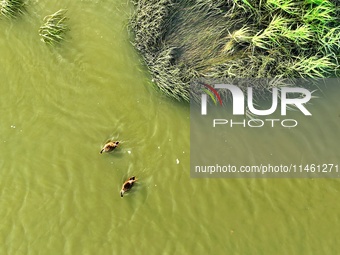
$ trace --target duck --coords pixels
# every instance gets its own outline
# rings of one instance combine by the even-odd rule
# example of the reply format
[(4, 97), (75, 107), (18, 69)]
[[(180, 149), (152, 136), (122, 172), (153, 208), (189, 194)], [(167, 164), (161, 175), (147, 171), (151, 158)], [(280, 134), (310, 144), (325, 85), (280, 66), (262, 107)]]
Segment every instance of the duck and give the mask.
[(136, 183), (137, 179), (136, 180), (135, 176), (130, 177), (127, 181), (126, 180), (122, 186), (120, 193), (121, 197), (123, 197), (123, 194), (131, 189), (135, 181)]
[(100, 152), (102, 154), (104, 152), (109, 152), (113, 151), (116, 147), (118, 147), (119, 142), (117, 141), (110, 141), (106, 143), (103, 147)]

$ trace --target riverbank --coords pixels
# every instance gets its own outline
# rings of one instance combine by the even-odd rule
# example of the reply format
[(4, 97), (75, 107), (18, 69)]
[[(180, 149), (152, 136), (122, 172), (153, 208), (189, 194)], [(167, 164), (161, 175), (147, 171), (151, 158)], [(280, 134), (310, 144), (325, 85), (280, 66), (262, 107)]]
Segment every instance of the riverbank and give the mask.
[[(219, 1), (205, 0), (194, 1), (186, 0), (182, 1), (160, 0), (134, 0), (135, 11), (131, 19), (130, 28), (134, 35), (133, 44), (143, 57), (156, 85), (162, 92), (175, 99), (189, 101), (190, 94), (189, 87), (201, 82), (242, 78), (256, 79), (261, 78), (278, 78), (278, 83), (265, 83), (257, 84), (258, 89), (266, 89), (270, 87), (285, 85), (284, 79), (293, 77), (298, 78), (312, 78), (339, 77), (340, 43), (340, 27), (339, 14), (340, 4), (336, 1), (305, 0), (300, 2), (275, 0), (259, 1), (251, 0)], [(238, 84), (242, 89), (246, 85)]]

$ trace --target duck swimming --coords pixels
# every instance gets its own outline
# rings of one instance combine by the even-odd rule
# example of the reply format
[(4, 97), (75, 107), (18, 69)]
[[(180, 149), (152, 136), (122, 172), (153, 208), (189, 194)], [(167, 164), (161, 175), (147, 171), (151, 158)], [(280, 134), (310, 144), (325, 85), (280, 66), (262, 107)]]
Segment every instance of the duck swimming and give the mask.
[(116, 147), (118, 147), (119, 142), (117, 141), (111, 141), (107, 142), (101, 150), (100, 153), (102, 154), (104, 152), (109, 152), (113, 151)]
[(137, 179), (136, 180), (135, 176), (130, 177), (127, 181), (125, 181), (121, 189), (120, 194), (122, 198), (123, 196), (123, 194), (131, 189), (135, 181), (136, 183)]

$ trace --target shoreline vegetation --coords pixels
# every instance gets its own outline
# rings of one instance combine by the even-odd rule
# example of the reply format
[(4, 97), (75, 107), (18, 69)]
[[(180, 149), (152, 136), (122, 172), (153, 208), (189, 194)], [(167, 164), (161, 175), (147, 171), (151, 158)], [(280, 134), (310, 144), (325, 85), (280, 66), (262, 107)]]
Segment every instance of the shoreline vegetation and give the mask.
[[(340, 56), (340, 3), (336, 0), (261, 0), (157, 0), (133, 0), (135, 10), (130, 21), (130, 29), (134, 35), (133, 45), (142, 56), (152, 76), (154, 82), (163, 93), (179, 101), (189, 101), (191, 92), (200, 92), (200, 83), (212, 81), (234, 81), (243, 78), (254, 81), (253, 85), (260, 91), (265, 91), (273, 87), (287, 86), (292, 83), (292, 78), (314, 79), (340, 76), (339, 64)], [(240, 81), (237, 85), (242, 89), (246, 89), (246, 83)]]

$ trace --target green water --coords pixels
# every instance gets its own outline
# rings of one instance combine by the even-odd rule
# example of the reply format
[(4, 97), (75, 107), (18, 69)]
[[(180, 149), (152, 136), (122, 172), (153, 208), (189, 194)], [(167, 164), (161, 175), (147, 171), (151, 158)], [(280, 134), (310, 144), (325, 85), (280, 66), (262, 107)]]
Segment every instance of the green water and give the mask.
[[(339, 181), (335, 179), (191, 179), (189, 167), (190, 138), (189, 107), (169, 100), (150, 87), (150, 80), (131, 44), (126, 28), (131, 7), (126, 0), (82, 1), (35, 1), (31, 0), (25, 15), (14, 21), (0, 20), (0, 155), (0, 254), (57, 254), (215, 254), (338, 254), (339, 222)], [(37, 32), (44, 16), (61, 9), (67, 7), (71, 30), (65, 43), (54, 52), (41, 42)], [(138, 184), (122, 199), (119, 194), (122, 183), (132, 174), (138, 178)], [(121, 146), (111, 154), (99, 154), (101, 146), (109, 138), (121, 140)], [(338, 101), (334, 101), (332, 109), (339, 110)], [(321, 145), (325, 135), (318, 134)]]

